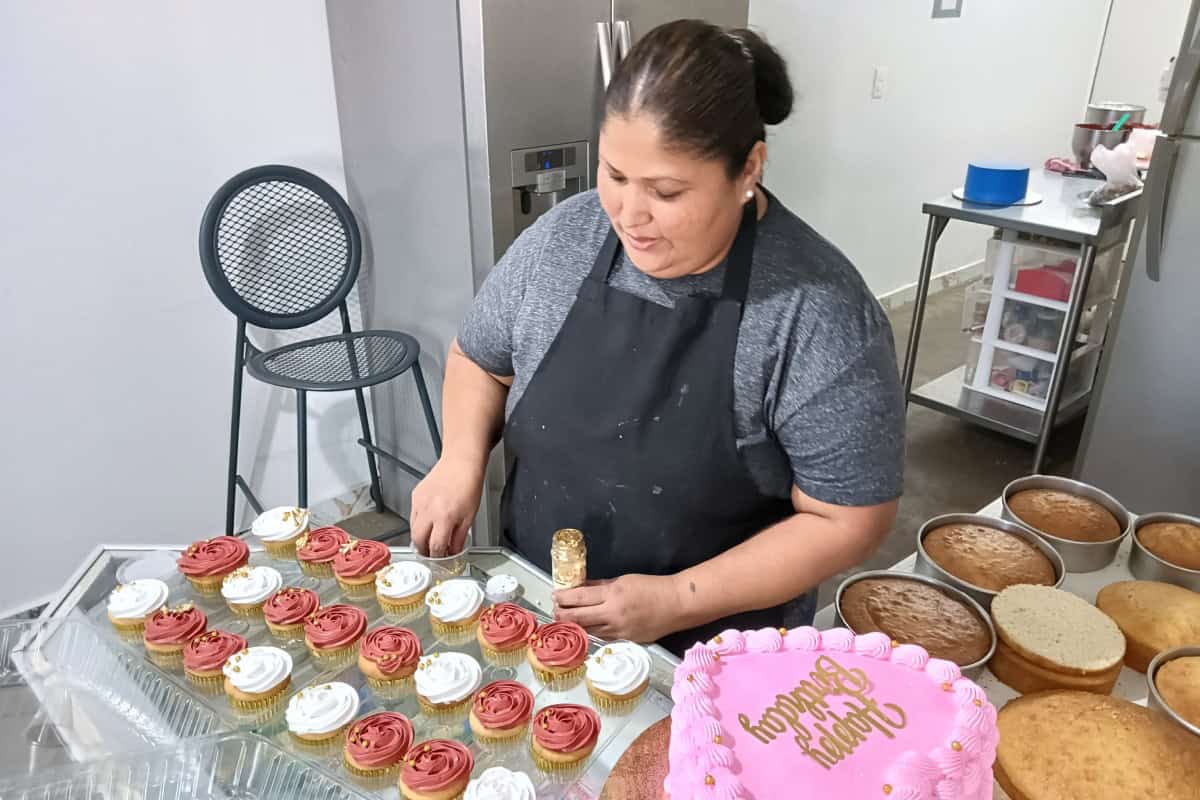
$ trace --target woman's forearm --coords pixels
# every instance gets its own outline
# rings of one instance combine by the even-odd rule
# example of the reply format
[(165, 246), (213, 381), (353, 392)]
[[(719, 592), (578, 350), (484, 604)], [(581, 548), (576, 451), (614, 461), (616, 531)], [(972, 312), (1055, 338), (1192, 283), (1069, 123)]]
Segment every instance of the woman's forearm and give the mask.
[(860, 563), (869, 556), (891, 529), (897, 503), (893, 501), (878, 506), (842, 509), (820, 504), (821, 510), (812, 510), (811, 502), (800, 505), (796, 514), (762, 531), (736, 547), (674, 576), (681, 609), (678, 629), (692, 628), (737, 613), (780, 605), (816, 587), (823, 581)]
[(443, 444), (442, 459), (470, 465), (482, 470), (502, 430), (508, 386), (504, 380), (485, 371), (464, 354), (455, 339), (451, 345), (448, 356), (443, 387)]

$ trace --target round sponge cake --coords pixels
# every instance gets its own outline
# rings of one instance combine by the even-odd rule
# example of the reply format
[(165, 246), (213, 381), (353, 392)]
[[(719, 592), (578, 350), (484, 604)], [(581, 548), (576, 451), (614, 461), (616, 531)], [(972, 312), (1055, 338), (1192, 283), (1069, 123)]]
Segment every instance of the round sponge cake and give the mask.
[(929, 558), (948, 573), (974, 586), (990, 591), (996, 592), (1015, 584), (1053, 585), (1057, 579), (1051, 560), (1033, 544), (1017, 535), (983, 525), (971, 523), (957, 523), (941, 526), (927, 533), (922, 540), (922, 546)]
[(1120, 537), (1124, 527), (1109, 510), (1095, 501), (1065, 492), (1046, 489), (1029, 489), (1013, 494), (1007, 501), (1008, 507), (1022, 522), (1040, 531), (1062, 539), (1084, 542), (1106, 542)]

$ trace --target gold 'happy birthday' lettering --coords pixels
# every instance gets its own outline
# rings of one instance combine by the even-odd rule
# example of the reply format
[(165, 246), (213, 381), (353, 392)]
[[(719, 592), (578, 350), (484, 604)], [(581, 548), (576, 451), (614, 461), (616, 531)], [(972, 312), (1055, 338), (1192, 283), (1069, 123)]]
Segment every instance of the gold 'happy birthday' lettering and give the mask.
[[(870, 696), (871, 683), (863, 669), (847, 669), (830, 656), (823, 655), (816, 660), (808, 680), (802, 680), (791, 692), (778, 694), (774, 703), (763, 711), (756, 724), (745, 714), (737, 715), (741, 727), (763, 744), (769, 744), (789, 729), (794, 733), (793, 740), (806, 755), (827, 771), (849, 756), (875, 732), (891, 740), (907, 723), (907, 715), (901, 707), (892, 703), (881, 704)], [(830, 708), (830, 698), (841, 698), (841, 708)]]

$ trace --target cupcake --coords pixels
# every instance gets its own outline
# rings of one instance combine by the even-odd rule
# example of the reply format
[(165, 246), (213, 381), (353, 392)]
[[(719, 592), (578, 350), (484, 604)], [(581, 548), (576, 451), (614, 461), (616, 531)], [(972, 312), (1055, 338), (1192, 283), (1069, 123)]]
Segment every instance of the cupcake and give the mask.
[(468, 654), (453, 651), (436, 653), (421, 658), (414, 676), (417, 695), (423, 710), (430, 715), (453, 715), (467, 707), (482, 681), (482, 670), (480, 664)]
[(433, 739), (415, 745), (411, 748), (400, 773), (399, 786), (402, 797), (408, 800), (453, 800), (460, 798), (468, 783), (474, 766), (474, 759), (469, 749), (459, 742), (445, 739)]
[(227, 660), (248, 646), (245, 637), (213, 629), (193, 638), (184, 646), (182, 658), (185, 674), (190, 681), (206, 689), (219, 689), (223, 678), (222, 668)]
[(385, 613), (402, 616), (408, 616), (421, 608), (427, 592), (432, 583), (432, 574), (429, 568), (415, 561), (401, 561), (390, 564), (379, 571), (376, 576), (375, 588), (377, 600)]
[(189, 602), (173, 608), (161, 608), (146, 620), (143, 639), (145, 647), (152, 660), (164, 667), (173, 667), (181, 663), (181, 657), (185, 646), (190, 640), (204, 632), (207, 626), (206, 615)]
[(459, 578), (442, 582), (429, 591), (425, 598), (425, 602), (430, 611), (433, 630), (436, 635), (456, 641), (471, 632), (481, 613), (483, 601), (483, 591), (479, 583), (473, 580)]
[(285, 559), (295, 559), (297, 542), (308, 530), (310, 516), (308, 510), (303, 508), (286, 506), (273, 508), (262, 513), (252, 522), (251, 533), (262, 543), (265, 550), (274, 557)]
[(531, 749), (535, 764), (543, 771), (569, 770), (578, 766), (594, 751), (601, 725), (599, 717), (595, 711), (584, 706), (572, 704), (560, 704), (545, 707), (536, 714), (533, 721), (533, 734)]
[(215, 594), (219, 591), (224, 578), (247, 563), (249, 558), (249, 549), (245, 542), (240, 539), (229, 536), (222, 536), (197, 542), (189, 546), (178, 561), (179, 570), (188, 580), (196, 591), (206, 594)]
[(470, 782), (463, 796), (463, 800), (536, 800), (536, 793), (532, 781), (525, 772), (513, 771), (501, 766), (494, 766), (487, 769), (477, 778)]
[(413, 632), (405, 628), (384, 625), (370, 631), (362, 641), (358, 658), (358, 666), (372, 688), (379, 689), (399, 688), (406, 684), (416, 670), (422, 651), (420, 640)]
[(528, 641), (537, 625), (536, 619), (531, 612), (514, 604), (505, 602), (489, 607), (480, 614), (477, 637), (484, 656), (493, 662), (505, 666), (513, 666), (523, 658)]
[(351, 538), (347, 532), (336, 526), (326, 526), (302, 534), (296, 541), (296, 556), (303, 572), (311, 577), (322, 578), (330, 578), (334, 576), (332, 562), (342, 546), (348, 543)]
[(263, 605), (262, 609), (268, 629), (276, 636), (283, 639), (297, 638), (303, 635), (304, 625), (307, 618), (318, 610), (320, 603), (319, 596), (313, 590), (294, 587), (286, 587), (272, 594)]
[(267, 599), (281, 588), (283, 582), (281, 574), (275, 568), (264, 566), (244, 566), (229, 574), (221, 583), (221, 594), (230, 610), (236, 614), (244, 616), (255, 616), (262, 613), (263, 606)]
[(391, 556), (389, 548), (381, 542), (370, 540), (351, 540), (340, 547), (332, 562), (334, 574), (343, 590), (354, 596), (369, 596), (374, 591), (377, 572), (389, 563)]
[(300, 743), (311, 746), (319, 746), (334, 743), (346, 730), (357, 714), (360, 704), (358, 693), (353, 687), (343, 682), (331, 682), (307, 687), (294, 695), (290, 700), (286, 709), (285, 718), (289, 734)]
[(510, 740), (523, 736), (527, 731), (529, 721), (532, 715), (534, 699), (531, 690), (516, 681), (500, 680), (488, 684), (475, 695), (469, 717), (469, 724), (477, 740), (486, 743)]
[(269, 708), (280, 699), (290, 683), (293, 664), (290, 654), (282, 649), (269, 646), (258, 646), (242, 650), (228, 659), (223, 665), (224, 689), (231, 705), (241, 712), (258, 712)]
[(414, 734), (411, 722), (403, 714), (387, 711), (372, 714), (357, 721), (349, 729), (343, 754), (343, 763), (348, 772), (363, 778), (382, 778), (397, 772), (412, 744)]
[(599, 650), (586, 663), (586, 682), (593, 704), (602, 709), (618, 710), (625, 707), (632, 707), (648, 687), (651, 662), (648, 652), (640, 645), (627, 641), (615, 641)]
[(354, 606), (343, 604), (337, 604), (320, 608), (305, 621), (304, 628), (306, 644), (312, 655), (328, 666), (340, 662), (350, 655), (367, 628), (367, 616), (364, 611)]
[(116, 586), (110, 594), (107, 604), (107, 615), (114, 629), (125, 638), (140, 638), (143, 634), (146, 618), (165, 606), (168, 595), (168, 588), (165, 582), (157, 579), (147, 578)]
[(567, 688), (582, 676), (588, 652), (588, 637), (583, 628), (573, 622), (553, 622), (538, 627), (534, 632), (529, 643), (527, 659), (535, 674), (542, 683), (558, 688)]

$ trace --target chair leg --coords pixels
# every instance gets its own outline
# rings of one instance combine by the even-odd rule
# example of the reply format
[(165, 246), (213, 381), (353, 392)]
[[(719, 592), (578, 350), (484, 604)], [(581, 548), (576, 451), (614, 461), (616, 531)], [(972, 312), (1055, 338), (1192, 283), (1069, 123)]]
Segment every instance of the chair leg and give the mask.
[(227, 483), (226, 535), (234, 535), (235, 515), (237, 470), (241, 403), (245, 353), (245, 322), (239, 319), (237, 327), (233, 383), (229, 455)]
[(296, 395), (297, 429), (298, 475), (298, 507), (307, 508), (307, 448), (306, 415), (306, 391), (297, 389)]
[[(383, 499), (378, 468), (375, 455), (370, 449), (366, 449), (371, 485), (370, 493), (378, 512), (386, 510)], [(364, 438), (369, 445), (373, 443), (363, 389), (359, 388), (355, 390), (358, 412)]]
[(418, 362), (414, 361), (412, 369), (425, 417), (434, 447), (435, 455), (440, 458), (442, 450), (442, 440), (438, 428), (436, 418), (433, 411), (422, 371)]

